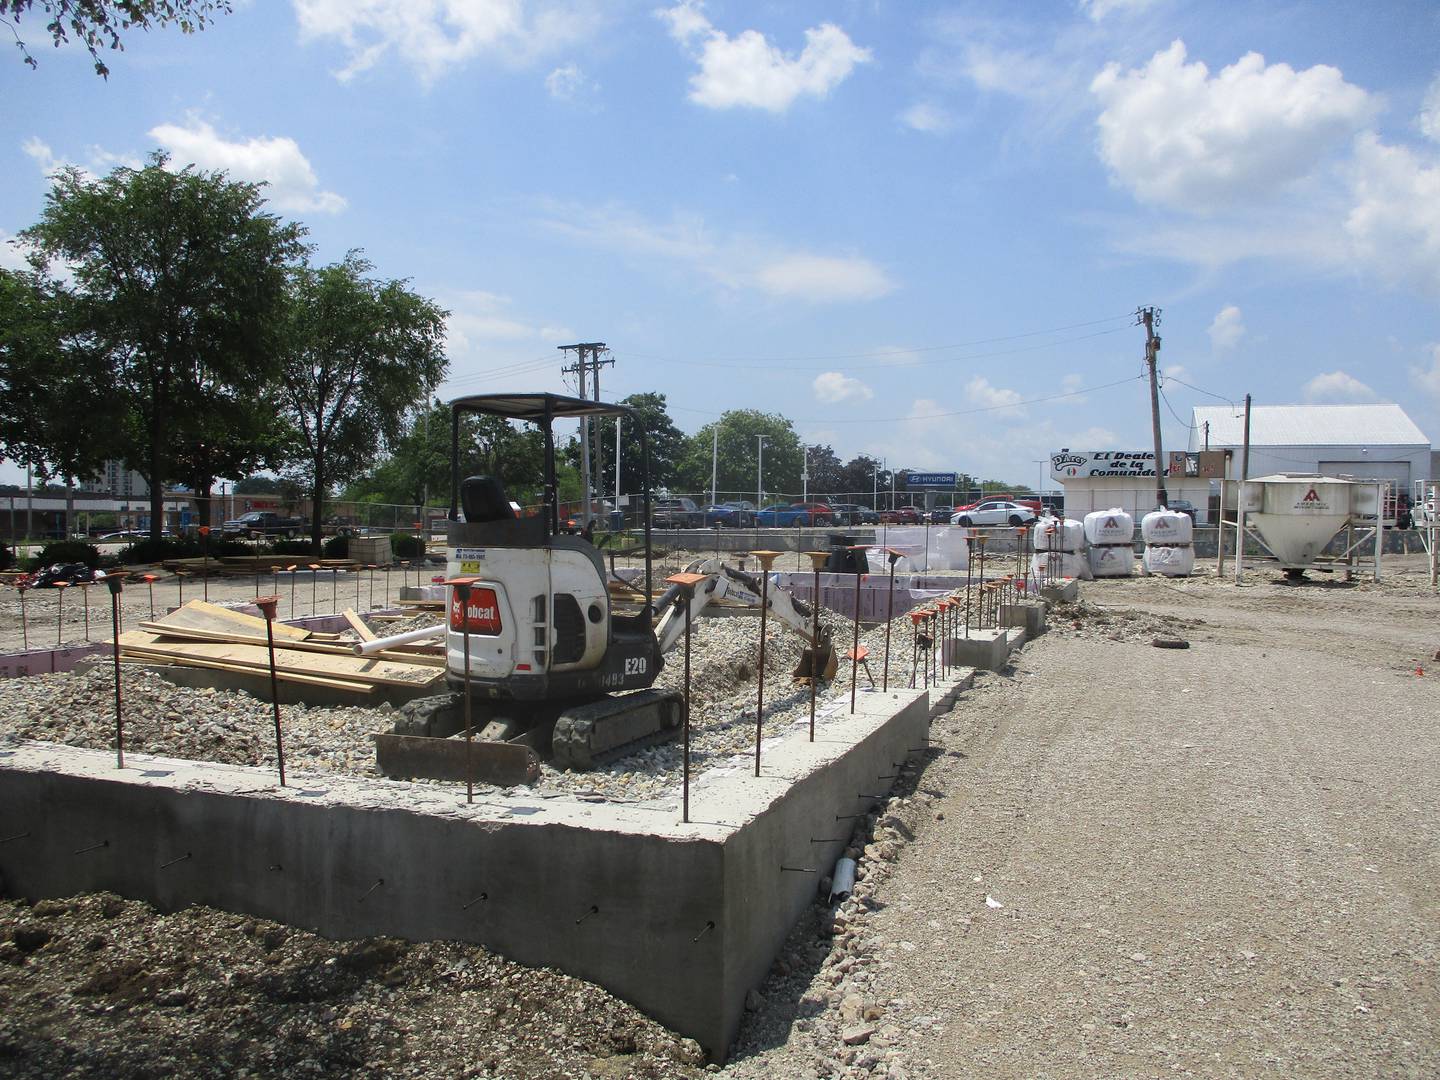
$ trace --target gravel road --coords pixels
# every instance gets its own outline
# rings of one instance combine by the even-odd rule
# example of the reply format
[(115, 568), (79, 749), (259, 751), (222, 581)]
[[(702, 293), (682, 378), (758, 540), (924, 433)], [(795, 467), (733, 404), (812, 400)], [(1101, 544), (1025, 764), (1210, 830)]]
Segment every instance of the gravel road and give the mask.
[[(1246, 588), (1204, 577), (1183, 581), (1137, 579), (1083, 585), (1083, 603), (1054, 611), (1051, 632), (1023, 651), (1012, 671), (983, 678), (934, 729), (945, 749), (919, 778), (916, 839), (901, 845), (872, 891), (841, 906), (842, 929), (810, 926), (808, 936), (837, 935), (818, 955), (804, 933), (793, 937), (785, 960), (800, 970), (773, 977), (741, 1041), (746, 1055), (729, 1068), (737, 1077), (842, 1075), (903, 1077), (1426, 1076), (1440, 1075), (1440, 729), (1440, 598), (1413, 568), (1381, 583), (1281, 585), (1255, 574)], [(1151, 631), (1186, 637), (1189, 650), (1153, 649)]]

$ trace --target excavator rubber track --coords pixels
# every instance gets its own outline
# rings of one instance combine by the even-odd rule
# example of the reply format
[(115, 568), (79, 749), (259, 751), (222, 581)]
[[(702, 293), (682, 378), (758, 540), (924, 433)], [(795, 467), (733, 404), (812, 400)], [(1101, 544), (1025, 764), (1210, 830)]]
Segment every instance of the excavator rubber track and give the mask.
[(685, 705), (683, 695), (674, 691), (647, 689), (573, 707), (561, 713), (555, 724), (551, 740), (552, 764), (557, 768), (585, 771), (645, 747), (666, 742), (678, 736), (683, 725)]

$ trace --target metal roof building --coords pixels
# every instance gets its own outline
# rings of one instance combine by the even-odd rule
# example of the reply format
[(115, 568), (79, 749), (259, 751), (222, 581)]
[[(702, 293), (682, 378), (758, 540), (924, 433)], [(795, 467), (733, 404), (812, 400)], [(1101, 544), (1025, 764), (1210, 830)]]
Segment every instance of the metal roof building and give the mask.
[[(1306, 405), (1252, 406), (1249, 475), (1253, 477), (1282, 472), (1304, 472), (1393, 480), (1399, 491), (1410, 491), (1412, 481), (1430, 479), (1432, 444), (1398, 404), (1355, 404), (1351, 405)], [(1212, 450), (1234, 449), (1227, 476), (1238, 479), (1244, 435), (1244, 409), (1230, 406), (1196, 406), (1192, 411), (1191, 451), (1208, 448)]]

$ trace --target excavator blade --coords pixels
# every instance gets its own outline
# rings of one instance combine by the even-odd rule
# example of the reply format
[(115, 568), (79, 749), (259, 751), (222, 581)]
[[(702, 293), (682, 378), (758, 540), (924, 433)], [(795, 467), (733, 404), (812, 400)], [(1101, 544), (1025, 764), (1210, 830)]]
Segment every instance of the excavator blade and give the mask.
[(517, 742), (502, 742), (474, 739), (468, 741), (462, 736), (443, 738), (378, 733), (373, 736), (376, 744), (377, 768), (382, 775), (398, 779), (420, 778), (464, 782), (469, 779), (474, 782), (507, 787), (535, 783), (539, 776), (539, 758), (534, 749)]

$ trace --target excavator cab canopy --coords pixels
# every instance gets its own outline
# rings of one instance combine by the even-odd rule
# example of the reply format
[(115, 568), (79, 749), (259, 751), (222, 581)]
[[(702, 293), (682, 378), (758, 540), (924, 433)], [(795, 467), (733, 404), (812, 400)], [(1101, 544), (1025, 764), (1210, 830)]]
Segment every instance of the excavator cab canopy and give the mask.
[[(558, 419), (617, 417), (634, 419), (634, 410), (627, 406), (544, 392), (473, 395), (451, 401), (452, 415), (451, 461), (452, 486), (448, 519), (457, 521), (462, 484), (459, 445), (462, 416), (469, 412), (532, 423), (541, 430), (544, 440), (544, 489), (542, 514), (548, 536), (559, 532), (559, 503), (557, 490), (553, 422)], [(636, 422), (641, 448), (641, 483), (645, 560), (645, 592), (647, 608), (651, 594), (651, 493), (648, 442), (644, 426)]]

